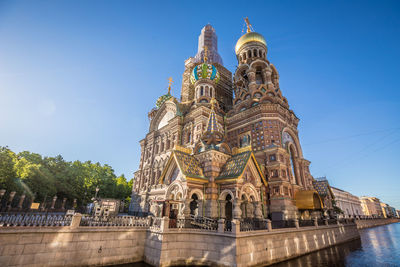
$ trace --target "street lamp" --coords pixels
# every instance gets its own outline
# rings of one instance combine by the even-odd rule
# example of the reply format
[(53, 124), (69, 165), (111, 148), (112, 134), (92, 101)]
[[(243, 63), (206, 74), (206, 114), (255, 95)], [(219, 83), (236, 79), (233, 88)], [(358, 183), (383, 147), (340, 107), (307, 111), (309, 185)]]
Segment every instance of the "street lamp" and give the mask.
[(95, 191), (96, 189), (95, 198), (96, 199), (97, 199), (97, 195), (100, 189), (98, 188), (100, 187), (96, 187)]

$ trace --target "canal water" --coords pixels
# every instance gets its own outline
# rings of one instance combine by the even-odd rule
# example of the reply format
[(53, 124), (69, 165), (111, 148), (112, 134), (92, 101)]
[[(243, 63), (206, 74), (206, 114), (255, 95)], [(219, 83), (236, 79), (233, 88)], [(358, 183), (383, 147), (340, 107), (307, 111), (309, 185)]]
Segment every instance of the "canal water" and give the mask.
[[(393, 224), (360, 230), (361, 239), (359, 239), (342, 244), (315, 252), (284, 262), (279, 263), (271, 266), (276, 267), (342, 267), (340, 266), (357, 267), (400, 267), (400, 223)], [(144, 263), (134, 263), (136, 264), (117, 265), (123, 267), (147, 267), (151, 266)]]
[(359, 267), (363, 266), (374, 267), (394, 267), (400, 266), (400, 223), (393, 224), (360, 230), (361, 239), (352, 241), (305, 255), (295, 259), (273, 265), (275, 267), (300, 267), (339, 266)]

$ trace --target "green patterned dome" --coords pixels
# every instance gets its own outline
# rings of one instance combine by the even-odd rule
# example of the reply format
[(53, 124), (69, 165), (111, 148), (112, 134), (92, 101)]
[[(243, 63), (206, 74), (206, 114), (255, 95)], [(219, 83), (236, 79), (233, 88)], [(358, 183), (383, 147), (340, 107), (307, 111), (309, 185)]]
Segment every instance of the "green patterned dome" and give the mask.
[(164, 102), (172, 98), (172, 96), (168, 91), (168, 93), (159, 97), (156, 102), (156, 107), (159, 108), (161, 107)]
[(193, 84), (200, 79), (208, 79), (215, 82), (217, 84), (220, 78), (220, 75), (218, 71), (215, 66), (212, 65), (207, 63), (203, 63), (194, 67), (190, 79), (192, 84)]

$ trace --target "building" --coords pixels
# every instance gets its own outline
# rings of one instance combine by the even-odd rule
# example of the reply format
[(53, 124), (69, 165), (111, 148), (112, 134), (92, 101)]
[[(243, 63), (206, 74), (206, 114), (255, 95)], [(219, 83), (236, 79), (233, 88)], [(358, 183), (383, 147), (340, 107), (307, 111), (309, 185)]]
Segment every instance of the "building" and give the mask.
[(334, 215), (334, 205), (335, 197), (333, 193), (330, 185), (326, 177), (319, 177), (321, 178), (316, 178), (313, 182), (313, 186), (320, 196), (323, 202), (324, 206), (324, 211), (325, 215), (335, 216)]
[(379, 199), (375, 197), (370, 197), (364, 196), (360, 198), (362, 208), (364, 215), (368, 216), (377, 217), (383, 217), (383, 214)]
[(348, 192), (341, 189), (335, 187), (331, 187), (332, 191), (334, 195), (336, 206), (340, 208), (343, 212), (343, 216), (345, 217), (349, 217), (360, 216), (364, 215), (360, 199), (356, 196)]
[(255, 32), (247, 19), (247, 32), (236, 42), (235, 51), (238, 65), (232, 77), (232, 73), (223, 66), (223, 61), (218, 53), (216, 32), (211, 25), (207, 25), (201, 30), (197, 54), (185, 60), (180, 99), (171, 96), (171, 83), (166, 94), (157, 99), (155, 107), (148, 113), (150, 121), (149, 131), (144, 139), (140, 141), (141, 155), (139, 167), (135, 173), (130, 213), (149, 213), (172, 218), (194, 215), (215, 218), (270, 218), (278, 220), (300, 217), (320, 216), (323, 206), (322, 200), (313, 187), (313, 179), (309, 169), (310, 161), (304, 158), (297, 130), (299, 119), (290, 108), (288, 101), (283, 95), (279, 83), (279, 74), (276, 67), (267, 58), (267, 43), (261, 34)]

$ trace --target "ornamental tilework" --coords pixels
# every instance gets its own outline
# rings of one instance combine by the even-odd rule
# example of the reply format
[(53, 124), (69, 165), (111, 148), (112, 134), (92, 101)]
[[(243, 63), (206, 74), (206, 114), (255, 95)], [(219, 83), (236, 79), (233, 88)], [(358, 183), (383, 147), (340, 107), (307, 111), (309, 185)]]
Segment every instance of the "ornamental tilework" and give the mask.
[(178, 162), (179, 166), (181, 170), (185, 176), (202, 178), (206, 179), (201, 168), (200, 163), (196, 158), (188, 154), (184, 153), (180, 151), (174, 151), (175, 156)]
[(328, 195), (329, 189), (329, 185), (328, 181), (324, 180), (322, 181), (313, 181), (313, 185), (315, 190), (317, 191), (320, 196), (324, 197)]
[(219, 177), (216, 179), (232, 178), (236, 178), (241, 175), (247, 163), (250, 158), (252, 152), (250, 151), (245, 151), (247, 152), (240, 153), (233, 156), (227, 161), (223, 167)]

